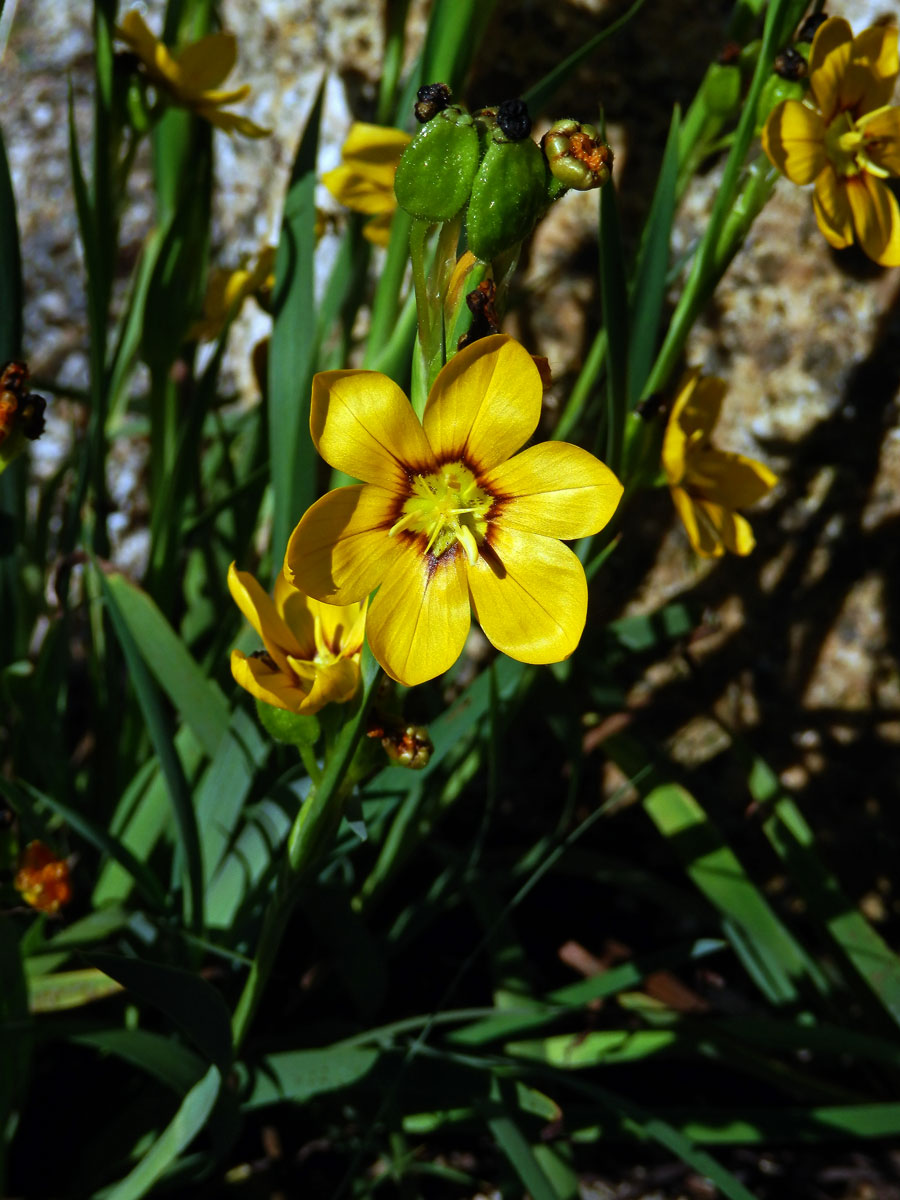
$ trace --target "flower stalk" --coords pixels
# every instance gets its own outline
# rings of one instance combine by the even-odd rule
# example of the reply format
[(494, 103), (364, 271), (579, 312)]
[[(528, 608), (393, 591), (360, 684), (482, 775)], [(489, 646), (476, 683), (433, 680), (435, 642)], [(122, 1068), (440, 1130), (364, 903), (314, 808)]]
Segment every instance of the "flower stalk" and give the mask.
[(361, 688), (355, 699), (348, 705), (349, 715), (336, 736), (318, 783), (313, 785), (290, 830), (275, 889), (265, 912), (256, 953), (232, 1019), (233, 1040), (236, 1051), (242, 1046), (270, 976), (287, 925), (295, 906), (300, 886), (317, 866), (330, 846), (343, 816), (344, 806), (353, 784), (349, 771), (356, 750), (365, 735), (367, 714), (378, 689), (381, 672), (366, 644), (360, 662)]

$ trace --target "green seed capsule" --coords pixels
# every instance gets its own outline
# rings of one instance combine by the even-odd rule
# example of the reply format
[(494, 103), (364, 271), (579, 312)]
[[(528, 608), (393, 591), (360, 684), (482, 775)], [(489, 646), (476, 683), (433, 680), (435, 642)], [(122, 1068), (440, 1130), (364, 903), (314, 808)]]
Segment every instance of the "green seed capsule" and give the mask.
[(403, 153), (397, 168), (395, 179), (395, 192), (399, 206), (412, 217), (434, 223), (445, 222), (456, 216), (467, 202), (478, 166), (480, 154), (478, 137), (470, 115), (458, 106), (453, 105), (440, 112), (425, 124)]
[(514, 141), (495, 135), (490, 141), (472, 187), (466, 222), (469, 248), (478, 259), (489, 262), (528, 236), (546, 206), (547, 176), (545, 161), (537, 146), (530, 138)]
[(704, 83), (703, 95), (709, 111), (720, 117), (726, 117), (736, 114), (740, 106), (741, 94), (741, 71), (737, 64), (728, 64), (712, 63), (708, 68)]
[(789, 99), (802, 100), (807, 90), (806, 82), (801, 80), (790, 80), (783, 78), (776, 74), (772, 74), (766, 81), (760, 94), (756, 115), (756, 122), (757, 128), (761, 128), (774, 108), (784, 100)]

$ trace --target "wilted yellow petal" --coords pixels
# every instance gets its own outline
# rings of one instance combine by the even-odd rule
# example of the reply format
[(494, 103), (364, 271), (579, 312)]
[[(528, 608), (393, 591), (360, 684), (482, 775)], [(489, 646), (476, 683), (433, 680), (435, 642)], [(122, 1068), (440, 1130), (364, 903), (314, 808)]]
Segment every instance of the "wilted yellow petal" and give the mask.
[(322, 182), (338, 203), (363, 214), (392, 215), (397, 206), (393, 190), (392, 181), (387, 187), (372, 178), (371, 175), (355, 166), (342, 164), (322, 176)]
[(494, 335), (479, 340), (456, 354), (440, 372), (430, 392), (423, 417), (424, 428), (434, 452), (442, 461), (465, 460), (477, 474), (497, 466), (522, 446), (535, 430), (540, 416), (543, 392), (540, 375), (531, 355), (521, 345), (505, 335)]
[(392, 678), (409, 687), (443, 674), (456, 660), (462, 651), (470, 625), (470, 610), (466, 579), (465, 557), (459, 545), (444, 555), (436, 563), (414, 543), (404, 543), (402, 555), (392, 566), (370, 607), (367, 625), (369, 644), (376, 659)]
[(260, 126), (245, 116), (233, 113), (220, 108), (208, 107), (203, 104), (196, 104), (191, 106), (198, 116), (202, 117), (218, 128), (229, 133), (239, 133), (244, 136), (258, 139), (270, 136), (273, 131), (269, 128)]
[(826, 128), (819, 114), (796, 100), (785, 100), (776, 106), (769, 115), (762, 132), (762, 144), (765, 152), (774, 166), (796, 184), (804, 185), (813, 181), (825, 165), (826, 157), (824, 140)]
[(777, 483), (777, 476), (762, 463), (738, 454), (716, 450), (710, 450), (692, 462), (692, 474), (688, 484), (696, 495), (699, 490), (704, 499), (729, 509), (738, 509), (751, 506), (767, 495)]
[(495, 518), (502, 526), (567, 540), (598, 533), (610, 520), (621, 498), (623, 487), (612, 471), (592, 455), (579, 447), (560, 442), (546, 442), (530, 448), (490, 471), (481, 482), (500, 502), (499, 514)]
[(389, 245), (391, 234), (393, 215), (393, 208), (390, 212), (374, 216), (363, 225), (363, 236), (372, 243), (385, 248)]
[(580, 640), (586, 620), (587, 586), (583, 568), (573, 552), (557, 540), (496, 525), (491, 530), (490, 545), (468, 569), (469, 587), (474, 610), (485, 634), (495, 647), (518, 661), (540, 664), (561, 661), (572, 653)]
[(237, 58), (237, 44), (233, 34), (226, 32), (216, 32), (188, 45), (174, 56), (179, 80), (187, 90), (197, 93), (207, 92), (218, 87), (235, 66)]
[(858, 177), (847, 180), (847, 194), (858, 239), (867, 256), (879, 264), (887, 267), (900, 265), (900, 208), (895, 197), (882, 181), (865, 173)]
[(396, 128), (356, 122), (350, 128), (342, 149), (343, 161), (365, 165), (371, 172), (381, 168), (383, 172), (379, 177), (388, 187), (393, 188), (393, 177), (401, 155), (411, 139), (409, 134)]
[(404, 535), (390, 537), (388, 532), (398, 518), (399, 504), (396, 496), (380, 488), (369, 485), (355, 485), (337, 489), (320, 498), (306, 513), (290, 537), (285, 558), (285, 572), (289, 580), (311, 596), (326, 602), (347, 604), (362, 600), (381, 583), (390, 567), (401, 557), (405, 543)]
[(851, 210), (847, 194), (847, 180), (839, 178), (832, 167), (828, 166), (818, 176), (813, 197), (813, 205), (818, 225), (829, 244), (838, 249), (844, 248), (853, 242), (853, 226)]
[(429, 442), (406, 397), (396, 383), (379, 372), (358, 370), (338, 370), (318, 373), (313, 380), (310, 426), (312, 438), (319, 453), (329, 464), (350, 476), (395, 491), (405, 490), (410, 472), (423, 473), (435, 470), (436, 466)]

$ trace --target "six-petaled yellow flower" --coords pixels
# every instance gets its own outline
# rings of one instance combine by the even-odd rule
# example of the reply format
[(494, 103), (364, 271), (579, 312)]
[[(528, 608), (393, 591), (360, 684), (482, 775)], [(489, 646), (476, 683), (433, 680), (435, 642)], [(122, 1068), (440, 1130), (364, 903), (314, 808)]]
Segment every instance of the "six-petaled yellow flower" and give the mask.
[(263, 641), (265, 650), (249, 656), (234, 648), (230, 666), (236, 682), (256, 698), (270, 705), (296, 713), (313, 714), (329, 703), (349, 701), (359, 685), (359, 660), (364, 638), (366, 603), (341, 606), (322, 604), (295, 587), (280, 573), (271, 598), (249, 572), (238, 571), (233, 563), (228, 572), (228, 583), (233, 599)]
[(202, 317), (191, 327), (190, 336), (197, 340), (212, 340), (219, 336), (231, 311), (236, 316), (246, 299), (253, 295), (259, 299), (262, 294), (271, 290), (274, 283), (273, 272), (276, 248), (266, 246), (261, 252), (255, 265), (241, 267), (233, 271), (218, 268), (211, 273), (204, 300)]
[(818, 224), (827, 241), (836, 248), (846, 247), (856, 238), (868, 256), (883, 266), (900, 266), (900, 206), (883, 179), (900, 174), (900, 107), (888, 105), (900, 70), (897, 26), (875, 25), (855, 37), (845, 19), (834, 17), (824, 22), (816, 32), (809, 58), (809, 100), (786, 100), (774, 108), (763, 129), (762, 144), (772, 163), (795, 184), (815, 184), (813, 203)]
[(353, 123), (343, 146), (341, 165), (323, 175), (322, 181), (337, 201), (346, 207), (372, 217), (363, 228), (364, 235), (375, 244), (386, 246), (389, 242), (391, 221), (397, 205), (394, 189), (394, 178), (399, 160), (411, 137), (401, 130), (363, 123)]
[(174, 52), (152, 33), (137, 10), (126, 13), (116, 32), (117, 37), (126, 43), (138, 58), (148, 80), (174, 104), (188, 109), (220, 129), (256, 138), (268, 136), (271, 131), (261, 127), (248, 118), (226, 110), (228, 106), (245, 99), (251, 91), (247, 84), (228, 90), (221, 90), (220, 86), (236, 64), (237, 50), (235, 36), (226, 32), (213, 33)]
[(460, 351), (440, 372), (430, 392), (421, 423), (397, 384), (378, 372), (338, 369), (314, 377), (310, 431), (318, 451), (328, 463), (365, 483), (336, 489), (311, 506), (290, 538), (285, 561), (286, 575), (319, 600), (350, 604), (379, 589), (369, 609), (366, 630), (372, 653), (391, 677), (407, 685), (419, 684), (447, 670), (461, 653), (470, 625), (470, 608), (494, 647), (523, 662), (546, 663), (563, 660), (576, 648), (586, 621), (587, 585), (581, 562), (561, 541), (596, 533), (611, 519), (623, 490), (612, 471), (583, 449), (560, 442), (540, 444), (515, 454), (537, 428), (542, 402), (542, 380), (530, 353), (507, 336), (494, 334)]
[(726, 387), (724, 381), (711, 377), (701, 377), (698, 370), (690, 370), (681, 381), (665, 432), (662, 450), (662, 462), (675, 506), (683, 522), (692, 546), (702, 557), (720, 557), (727, 551), (740, 555), (748, 555), (756, 545), (750, 525), (736, 510), (753, 504), (767, 494), (777, 482), (777, 477), (763, 464), (738, 454), (721, 451), (712, 446), (710, 438), (719, 418)]

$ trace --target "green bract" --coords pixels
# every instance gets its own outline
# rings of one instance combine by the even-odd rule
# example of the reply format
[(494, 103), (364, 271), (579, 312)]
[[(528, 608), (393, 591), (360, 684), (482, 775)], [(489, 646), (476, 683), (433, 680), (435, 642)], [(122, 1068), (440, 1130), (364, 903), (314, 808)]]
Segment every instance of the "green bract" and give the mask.
[(399, 206), (412, 217), (436, 223), (450, 220), (458, 214), (468, 200), (472, 182), (478, 167), (480, 153), (478, 138), (470, 115), (458, 106), (453, 105), (441, 112), (424, 125), (403, 153), (397, 168), (395, 179), (395, 192)]

